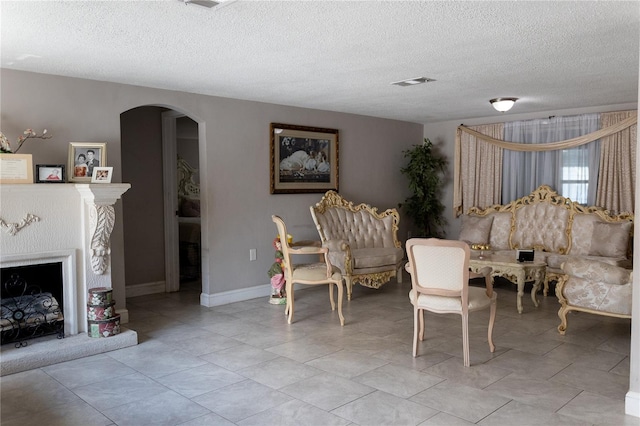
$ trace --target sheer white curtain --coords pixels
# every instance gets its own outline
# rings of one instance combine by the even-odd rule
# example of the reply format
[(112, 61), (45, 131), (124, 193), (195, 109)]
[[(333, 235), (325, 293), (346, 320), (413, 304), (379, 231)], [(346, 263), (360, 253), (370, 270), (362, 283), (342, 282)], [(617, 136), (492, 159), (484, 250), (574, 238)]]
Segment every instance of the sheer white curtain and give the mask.
[[(595, 141), (575, 148), (538, 152), (520, 152), (504, 150), (503, 159), (502, 200), (514, 200), (530, 193), (542, 184), (547, 184), (562, 195), (593, 205), (596, 197), (597, 172), (599, 165), (599, 142)], [(504, 140), (528, 144), (545, 144), (574, 138), (599, 130), (599, 114), (584, 114), (576, 116), (509, 122), (504, 124)], [(578, 182), (587, 181), (588, 185), (567, 185), (567, 182)], [(580, 191), (587, 191), (586, 196)]]

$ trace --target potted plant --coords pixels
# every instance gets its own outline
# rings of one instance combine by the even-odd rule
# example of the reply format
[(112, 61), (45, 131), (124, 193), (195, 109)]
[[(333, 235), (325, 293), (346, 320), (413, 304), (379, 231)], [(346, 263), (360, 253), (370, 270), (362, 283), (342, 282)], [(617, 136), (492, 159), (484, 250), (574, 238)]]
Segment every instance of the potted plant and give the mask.
[(442, 215), (445, 208), (441, 201), (442, 178), (447, 162), (445, 158), (440, 157), (433, 152), (433, 144), (429, 139), (425, 138), (423, 143), (403, 152), (405, 157), (410, 161), (400, 172), (409, 178), (409, 187), (413, 194), (399, 205), (414, 222), (420, 236), (429, 237), (443, 237), (442, 227), (447, 223)]

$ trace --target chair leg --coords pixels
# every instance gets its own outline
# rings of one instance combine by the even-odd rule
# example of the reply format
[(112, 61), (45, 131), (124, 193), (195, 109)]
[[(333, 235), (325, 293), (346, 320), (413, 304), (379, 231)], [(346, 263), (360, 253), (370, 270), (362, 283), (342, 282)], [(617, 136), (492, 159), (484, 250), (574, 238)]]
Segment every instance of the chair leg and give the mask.
[(289, 314), (290, 310), (290, 299), (291, 299), (289, 295), (290, 291), (290, 286), (288, 282), (285, 282), (285, 291), (286, 295), (285, 310), (285, 316), (287, 316)]
[(420, 341), (424, 341), (425, 327), (424, 310), (420, 310), (419, 323), (419, 339)]
[(469, 340), (468, 321), (468, 312), (463, 312), (461, 316), (462, 318), (463, 343), (463, 360), (465, 368), (470, 366)]
[(342, 312), (343, 296), (343, 292), (342, 281), (338, 281), (340, 282), (336, 282), (338, 297), (338, 313), (340, 320), (341, 326), (344, 326), (344, 317)]
[(288, 320), (288, 324), (292, 324), (293, 320), (294, 306), (294, 286), (290, 285), (287, 292), (287, 304), (289, 308), (288, 315), (289, 313)]
[(329, 297), (332, 311), (336, 310), (335, 309), (335, 305), (333, 291), (333, 283), (329, 283), (328, 287), (329, 291)]
[(351, 300), (352, 294), (352, 282), (350, 277), (345, 277), (344, 280), (346, 285), (347, 293), (347, 300)]
[(497, 307), (497, 302), (495, 298), (491, 303), (490, 308), (490, 317), (488, 329), (488, 340), (490, 351), (491, 353), (495, 352), (495, 346), (492, 339), (492, 334), (494, 326), (495, 320), (496, 311)]
[(418, 343), (418, 338), (420, 330), (420, 324), (423, 313), (422, 310), (414, 306), (414, 321), (413, 344), (413, 357), (417, 357)]
[(568, 307), (565, 302), (561, 307), (558, 312), (558, 315), (561, 320), (561, 324), (557, 327), (558, 331), (561, 335), (565, 335), (568, 324), (567, 319), (567, 314), (569, 311)]
[(402, 284), (403, 280), (403, 273), (402, 273), (404, 266), (401, 267), (396, 270), (396, 280), (398, 284)]
[(549, 279), (547, 275), (545, 274), (544, 284), (543, 291), (543, 295), (546, 297), (548, 295), (549, 285)]

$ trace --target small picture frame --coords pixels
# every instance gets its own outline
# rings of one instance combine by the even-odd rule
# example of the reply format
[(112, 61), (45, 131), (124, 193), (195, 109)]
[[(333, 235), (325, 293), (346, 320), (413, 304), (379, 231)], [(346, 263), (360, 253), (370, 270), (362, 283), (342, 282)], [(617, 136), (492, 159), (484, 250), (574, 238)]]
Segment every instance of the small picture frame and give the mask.
[(88, 183), (92, 181), (93, 172), (95, 167), (104, 167), (107, 165), (106, 160), (106, 143), (70, 142), (69, 146), (68, 165), (68, 178), (69, 182), (81, 182)]
[(91, 183), (111, 183), (113, 171), (113, 167), (94, 167), (91, 179)]
[(65, 165), (36, 165), (36, 183), (65, 183), (66, 179), (65, 172)]
[(521, 263), (524, 262), (532, 262), (534, 259), (534, 250), (532, 249), (520, 249), (522, 250), (517, 250), (517, 261)]
[(32, 154), (19, 154), (7, 153), (5, 154), (0, 154), (0, 184), (33, 184), (33, 169)]

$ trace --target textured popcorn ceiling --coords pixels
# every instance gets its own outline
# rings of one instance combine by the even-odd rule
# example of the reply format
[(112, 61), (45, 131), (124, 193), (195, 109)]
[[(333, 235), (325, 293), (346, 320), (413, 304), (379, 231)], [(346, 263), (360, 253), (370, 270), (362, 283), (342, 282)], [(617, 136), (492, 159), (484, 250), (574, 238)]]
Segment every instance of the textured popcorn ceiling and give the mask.
[[(508, 96), (520, 97), (510, 114), (580, 107), (637, 102), (638, 92), (640, 2), (545, 1), (541, 2), (325, 1), (237, 1), (222, 7), (210, 9), (173, 0), (155, 1), (4, 1), (0, 1), (1, 67), (197, 93), (419, 122), (500, 116), (488, 103), (489, 98)], [(391, 86), (390, 82), (422, 76), (438, 80), (431, 83), (406, 87)]]

